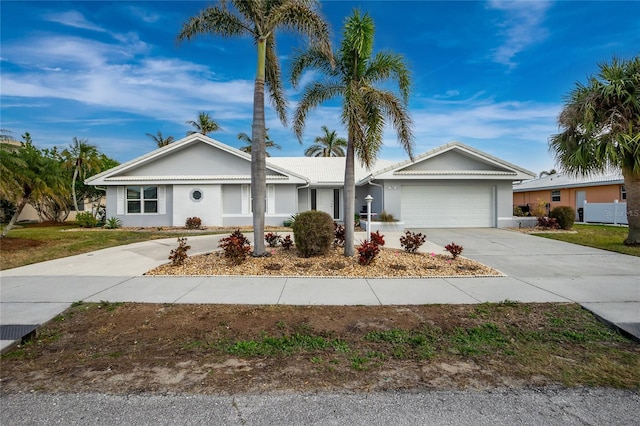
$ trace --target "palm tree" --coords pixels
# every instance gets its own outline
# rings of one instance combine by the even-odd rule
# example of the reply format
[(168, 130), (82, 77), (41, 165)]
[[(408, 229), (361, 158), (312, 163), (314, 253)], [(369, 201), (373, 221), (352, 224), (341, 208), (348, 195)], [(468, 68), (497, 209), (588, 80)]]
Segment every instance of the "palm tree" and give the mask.
[[(413, 134), (411, 129), (412, 123), (407, 107), (410, 84), (410, 74), (404, 63), (401, 55), (388, 52), (373, 55), (374, 23), (366, 13), (362, 17), (357, 10), (346, 21), (340, 50), (334, 54), (337, 64), (333, 68), (329, 57), (316, 49), (311, 49), (298, 55), (293, 61), (291, 78), (292, 84), (296, 87), (304, 70), (313, 67), (326, 75), (326, 79), (310, 83), (305, 88), (295, 113), (293, 126), (296, 136), (301, 140), (308, 111), (325, 101), (338, 96), (342, 97), (342, 121), (348, 132), (345, 170), (344, 191), (345, 256), (352, 256), (354, 252), (354, 221), (349, 219), (354, 217), (355, 184), (354, 167), (355, 154), (364, 166), (370, 167), (375, 160), (382, 144), (383, 131), (388, 117), (397, 134), (398, 140), (412, 159)], [(376, 87), (375, 83), (395, 80), (399, 86), (400, 98), (392, 91)]]
[(175, 140), (173, 136), (168, 136), (167, 138), (163, 138), (161, 131), (157, 131), (157, 132), (156, 136), (150, 133), (145, 134), (149, 137), (157, 144), (158, 148), (160, 148), (169, 145), (169, 144), (174, 142)]
[(196, 130), (188, 131), (186, 135), (191, 135), (195, 133), (199, 133), (205, 135), (207, 135), (212, 132), (220, 130), (219, 125), (210, 117), (209, 113), (199, 112), (197, 121), (187, 121), (186, 123), (192, 126)]
[(540, 172), (539, 177), (541, 178), (545, 176), (549, 176), (557, 174), (557, 173), (556, 169), (551, 169), (548, 171), (544, 171)]
[(0, 177), (0, 198), (5, 199), (10, 198), (12, 192), (19, 184), (17, 177), (22, 169), (27, 165), (16, 155), (21, 143), (11, 136), (11, 131), (0, 128)]
[(305, 150), (304, 155), (308, 157), (344, 157), (345, 153), (344, 148), (347, 148), (347, 140), (343, 138), (338, 137), (335, 130), (330, 131), (326, 126), (322, 126), (321, 128), (325, 135), (316, 137), (314, 141), (315, 143)]
[(578, 83), (568, 96), (558, 119), (561, 132), (550, 137), (550, 147), (563, 170), (572, 175), (586, 175), (596, 172), (605, 172), (613, 168), (622, 170), (627, 196), (628, 235), (623, 244), (640, 246), (640, 55), (632, 59), (627, 61), (613, 58), (611, 63), (600, 63), (597, 75), (590, 77), (586, 85)]
[(16, 185), (5, 194), (10, 196), (9, 201), (16, 203), (16, 209), (9, 223), (3, 230), (0, 238), (4, 238), (12, 228), (27, 203), (31, 201), (37, 201), (47, 198), (61, 203), (65, 201), (68, 196), (66, 180), (59, 163), (49, 156), (43, 155), (29, 140), (15, 150), (12, 154), (17, 157), (23, 168), (11, 171)]
[[(276, 50), (276, 31), (280, 29), (290, 31), (309, 39), (325, 52), (330, 52), (329, 33), (328, 26), (317, 9), (318, 1), (312, 0), (231, 0), (218, 2), (216, 6), (207, 8), (185, 22), (178, 36), (178, 41), (190, 40), (198, 35), (205, 34), (217, 35), (223, 37), (251, 37), (257, 49), (257, 71), (254, 88), (254, 98), (252, 132), (251, 193), (253, 204), (254, 256), (266, 256), (264, 236), (264, 220), (266, 204), (266, 165), (264, 92), (266, 84), (273, 105), (282, 123), (286, 124), (286, 103), (281, 81), (281, 71)], [(229, 3), (234, 6), (234, 10), (228, 8)]]
[[(239, 150), (249, 154), (253, 153), (252, 152), (252, 140), (246, 133), (242, 132), (237, 135), (238, 140), (245, 142), (245, 145), (239, 148)], [(279, 149), (283, 148), (278, 144), (271, 140), (268, 134), (268, 129), (265, 129), (265, 149), (274, 148)], [(270, 154), (267, 150), (265, 153), (266, 157), (270, 157)]]
[(72, 195), (75, 211), (79, 212), (78, 202), (76, 194), (76, 186), (78, 178), (84, 178), (87, 174), (98, 170), (101, 164), (100, 159), (100, 154), (97, 147), (88, 143), (88, 140), (75, 137), (67, 150), (66, 148), (62, 153), (63, 158), (65, 158), (65, 166), (69, 169), (73, 169), (72, 186)]

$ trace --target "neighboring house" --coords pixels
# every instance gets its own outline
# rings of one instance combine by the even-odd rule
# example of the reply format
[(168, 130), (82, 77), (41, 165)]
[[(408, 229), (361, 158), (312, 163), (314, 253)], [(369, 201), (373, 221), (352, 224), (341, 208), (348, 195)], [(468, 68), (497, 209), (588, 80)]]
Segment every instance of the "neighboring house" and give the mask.
[[(125, 226), (183, 226), (187, 217), (197, 216), (208, 226), (235, 226), (252, 224), (250, 185), (250, 155), (203, 135), (195, 134), (87, 179), (86, 184), (107, 188), (107, 217), (118, 216)], [(406, 228), (449, 227), (496, 227), (513, 226), (512, 209), (512, 185), (514, 181), (534, 178), (533, 173), (459, 143), (451, 143), (416, 157), (413, 161), (393, 162), (380, 159), (370, 171), (356, 166), (356, 211), (360, 211), (368, 194), (374, 196), (372, 210), (378, 213), (384, 210), (404, 222)], [(313, 209), (325, 211), (338, 221), (344, 221), (342, 200), (345, 159), (340, 157), (271, 157), (266, 159), (267, 174), (266, 225), (280, 225), (294, 213)]]
[[(578, 177), (562, 174), (554, 174), (536, 179), (514, 184), (513, 189), (513, 205), (533, 209), (538, 203), (543, 202), (548, 205), (549, 210), (559, 206), (570, 206), (576, 210), (576, 219), (580, 220), (579, 209), (584, 208), (585, 202), (597, 204), (611, 204), (617, 202), (626, 202), (626, 195), (623, 177), (621, 172), (613, 172), (605, 174), (594, 174), (583, 177)], [(596, 219), (592, 221), (601, 222), (605, 220)]]

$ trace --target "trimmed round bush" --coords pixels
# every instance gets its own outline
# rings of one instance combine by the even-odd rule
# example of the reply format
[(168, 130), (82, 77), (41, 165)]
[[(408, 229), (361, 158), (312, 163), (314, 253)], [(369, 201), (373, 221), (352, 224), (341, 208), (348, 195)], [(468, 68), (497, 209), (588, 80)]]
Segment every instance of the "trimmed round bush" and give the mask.
[(566, 230), (571, 229), (574, 223), (575, 219), (575, 211), (572, 207), (568, 206), (559, 206), (552, 209), (550, 213), (550, 217), (556, 219), (561, 229)]
[(295, 245), (300, 256), (307, 257), (326, 254), (329, 250), (334, 240), (334, 222), (331, 216), (325, 212), (319, 211), (306, 211), (298, 214), (292, 226), (294, 237)]

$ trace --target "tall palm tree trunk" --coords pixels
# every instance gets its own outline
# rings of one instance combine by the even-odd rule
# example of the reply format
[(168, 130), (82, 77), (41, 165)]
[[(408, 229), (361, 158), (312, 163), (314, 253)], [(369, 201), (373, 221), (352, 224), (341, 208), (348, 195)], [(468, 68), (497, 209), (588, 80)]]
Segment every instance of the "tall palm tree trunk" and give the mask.
[(353, 256), (355, 252), (354, 222), (355, 206), (355, 185), (354, 162), (354, 147), (353, 138), (350, 132), (345, 161), (345, 174), (343, 195), (344, 213), (345, 238), (344, 255), (347, 256)]
[[(17, 220), (27, 203), (29, 199), (29, 195), (23, 195), (23, 196), (20, 202), (16, 207), (16, 209), (10, 221), (4, 228), (0, 237), (0, 238), (4, 238), (13, 227), (14, 227)], [(30, 190), (27, 191), (30, 195)]]
[(253, 213), (254, 241), (253, 256), (263, 256), (265, 253), (265, 245), (264, 236), (266, 201), (266, 165), (264, 93), (265, 77), (266, 49), (266, 39), (262, 38), (257, 42), (258, 56), (258, 66), (254, 89), (254, 104), (252, 130), (251, 175), (251, 189)]
[(79, 167), (77, 164), (74, 170), (72, 181), (72, 195), (74, 206), (76, 213), (78, 213), (79, 209), (77, 200), (76, 191), (76, 182), (79, 172)]
[(624, 242), (625, 245), (640, 245), (640, 174), (631, 172), (633, 171), (623, 169), (624, 184), (627, 195), (627, 208), (628, 230), (628, 234), (627, 238)]

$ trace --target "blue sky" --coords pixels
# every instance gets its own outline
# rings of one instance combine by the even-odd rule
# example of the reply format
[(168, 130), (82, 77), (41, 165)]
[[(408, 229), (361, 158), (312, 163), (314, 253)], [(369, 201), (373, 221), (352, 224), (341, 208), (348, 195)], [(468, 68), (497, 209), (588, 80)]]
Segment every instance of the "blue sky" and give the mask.
[[(223, 129), (210, 135), (223, 142), (239, 148), (238, 132), (250, 133), (255, 56), (254, 46), (250, 39), (227, 40), (205, 36), (178, 46), (175, 38), (183, 22), (212, 2), (186, 1), (93, 1), (1, 1), (1, 23), (0, 128), (11, 130), (16, 138), (28, 131), (38, 147), (68, 146), (74, 136), (84, 138), (118, 161), (124, 162), (155, 149), (155, 144), (145, 133), (161, 132), (180, 140), (189, 129), (186, 120), (195, 120), (199, 111), (208, 111)], [(537, 173), (556, 167), (548, 148), (548, 137), (557, 131), (557, 116), (567, 93), (597, 70), (597, 64), (617, 56), (628, 59), (640, 53), (640, 1), (586, 1), (445, 1), (322, 1), (322, 11), (331, 26), (334, 46), (339, 44), (344, 21), (355, 7), (370, 14), (376, 25), (375, 51), (391, 50), (404, 55), (414, 78), (410, 104), (414, 125), (416, 154), (452, 141), (460, 141)], [(271, 138), (284, 148), (270, 152), (275, 156), (300, 156), (325, 125), (347, 136), (340, 122), (338, 104), (327, 104), (308, 116), (303, 146), (268, 108), (267, 125)], [(284, 33), (277, 40), (291, 113), (300, 93), (288, 84), (288, 63), (293, 50), (305, 45)], [(392, 160), (407, 159), (391, 131), (387, 131), (381, 157)], [(315, 75), (306, 75), (302, 81), (310, 81)]]

